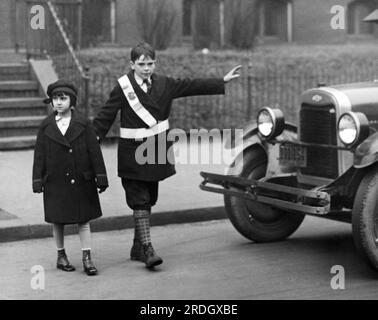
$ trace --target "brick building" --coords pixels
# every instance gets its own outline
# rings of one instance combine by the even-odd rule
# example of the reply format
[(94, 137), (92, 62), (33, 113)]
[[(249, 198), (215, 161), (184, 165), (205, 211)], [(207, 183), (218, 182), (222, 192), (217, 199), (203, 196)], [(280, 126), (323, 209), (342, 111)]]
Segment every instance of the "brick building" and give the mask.
[[(372, 24), (363, 23), (362, 19), (378, 7), (378, 0), (260, 0), (259, 5), (253, 8), (253, 12), (246, 18), (246, 23), (256, 25), (259, 40), (263, 43), (276, 42), (313, 43), (341, 43), (355, 39), (367, 39), (377, 37), (377, 27)], [(171, 45), (175, 46), (188, 45), (215, 47), (221, 47), (228, 44), (232, 35), (232, 25), (240, 18), (235, 11), (235, 3), (241, 3), (242, 12), (253, 0), (155, 0), (155, 3), (166, 1), (172, 5), (171, 9), (174, 13), (174, 19)], [(95, 45), (99, 42), (113, 42), (127, 46), (132, 45), (141, 39), (141, 33), (146, 32), (138, 21), (140, 17), (140, 5), (146, 0), (83, 0), (81, 15), (84, 45)], [(27, 16), (20, 13), (20, 8), (16, 4), (25, 0), (0, 0), (0, 48), (13, 48), (17, 42), (22, 46), (24, 42), (24, 32), (22, 28)], [(337, 6), (338, 14), (345, 18), (345, 27), (341, 29), (331, 28), (331, 20), (337, 14), (331, 10)], [(76, 0), (63, 0), (71, 3)], [(165, 20), (164, 16), (158, 20)], [(346, 11), (340, 12), (340, 8)]]

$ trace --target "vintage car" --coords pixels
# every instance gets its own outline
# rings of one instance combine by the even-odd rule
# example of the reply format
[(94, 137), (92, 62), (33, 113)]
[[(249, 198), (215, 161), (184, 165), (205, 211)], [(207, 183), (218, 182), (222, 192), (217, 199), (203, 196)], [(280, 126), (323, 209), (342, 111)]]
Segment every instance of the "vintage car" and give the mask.
[(242, 152), (236, 156), (227, 175), (223, 175), (201, 172), (204, 179), (200, 186), (201, 189), (224, 194), (224, 201), (227, 214), (234, 227), (245, 237), (256, 242), (265, 242), (285, 239), (297, 230), (306, 215), (314, 216), (351, 223), (354, 241), (358, 250), (371, 266), (378, 272), (378, 82), (374, 81), (332, 86), (320, 85), (303, 93), (300, 100), (298, 127), (285, 121), (283, 113), (280, 109), (264, 107), (259, 110), (256, 120), (247, 123), (243, 129), (241, 138), (233, 137), (227, 144), (226, 148), (234, 148), (242, 143)]

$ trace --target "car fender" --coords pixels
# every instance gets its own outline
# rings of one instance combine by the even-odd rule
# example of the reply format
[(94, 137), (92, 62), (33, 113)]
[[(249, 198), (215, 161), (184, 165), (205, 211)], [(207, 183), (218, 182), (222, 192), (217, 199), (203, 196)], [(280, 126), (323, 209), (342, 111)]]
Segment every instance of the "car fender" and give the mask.
[(378, 132), (371, 135), (360, 144), (356, 149), (354, 153), (354, 157), (353, 166), (356, 168), (364, 168), (369, 166), (377, 162), (378, 160)]
[[(294, 167), (283, 166), (279, 164), (279, 143), (272, 143), (265, 140), (258, 134), (257, 124), (254, 120), (243, 126), (242, 130), (237, 130), (234, 135), (226, 140), (225, 144), (225, 148), (239, 150), (236, 154), (235, 161), (236, 162), (243, 159), (242, 154), (244, 152), (251, 148), (259, 147), (265, 152), (268, 160), (268, 164), (266, 176), (268, 178), (278, 174), (287, 173), (294, 173), (297, 169)], [(296, 126), (286, 121), (284, 130), (280, 136), (279, 136), (274, 140), (280, 141), (284, 140), (295, 141), (297, 140), (297, 130)], [(240, 162), (233, 164), (234, 169), (232, 170), (233, 174), (238, 174), (242, 170), (243, 166)]]

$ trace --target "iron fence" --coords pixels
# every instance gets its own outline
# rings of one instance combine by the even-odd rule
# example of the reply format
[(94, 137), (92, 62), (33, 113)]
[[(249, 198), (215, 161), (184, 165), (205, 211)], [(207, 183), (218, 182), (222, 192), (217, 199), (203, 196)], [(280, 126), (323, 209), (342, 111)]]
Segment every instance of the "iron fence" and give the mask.
[[(314, 87), (321, 83), (331, 85), (372, 80), (378, 77), (378, 62), (371, 62), (355, 66), (345, 66), (339, 69), (331, 68), (326, 69), (310, 68), (306, 69), (300, 68), (282, 68), (278, 66), (271, 68), (249, 68), (248, 72), (236, 80), (226, 84), (226, 95), (200, 96), (181, 98), (174, 101), (170, 120), (171, 126), (188, 130), (194, 128), (204, 128), (208, 129), (217, 128), (223, 129), (230, 128), (240, 128), (243, 123), (254, 118), (259, 108), (265, 106), (278, 107), (282, 109), (287, 120), (295, 123), (297, 121), (301, 94), (306, 90)], [(93, 117), (105, 102), (116, 83), (117, 77), (113, 75), (96, 73), (91, 75), (90, 86), (89, 113)], [(109, 135), (118, 136), (118, 129), (115, 125)], [(218, 74), (224, 74), (225, 70), (219, 70)]]

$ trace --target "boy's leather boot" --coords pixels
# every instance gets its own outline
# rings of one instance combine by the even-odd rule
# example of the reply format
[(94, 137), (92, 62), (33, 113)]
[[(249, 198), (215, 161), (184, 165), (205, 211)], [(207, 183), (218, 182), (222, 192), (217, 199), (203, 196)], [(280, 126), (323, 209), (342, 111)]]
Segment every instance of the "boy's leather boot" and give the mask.
[(144, 262), (145, 261), (145, 257), (142, 244), (140, 240), (139, 239), (135, 237), (133, 241), (133, 245), (130, 252), (130, 259), (132, 260)]
[(67, 257), (65, 250), (66, 249), (60, 249), (62, 250), (58, 250), (57, 267), (58, 269), (69, 272), (74, 271), (75, 271), (75, 267), (70, 264)]
[(91, 259), (90, 250), (83, 250), (83, 265), (85, 273), (90, 276), (97, 275), (98, 271), (94, 265)]
[(150, 210), (134, 210), (135, 227), (134, 242), (133, 247), (131, 251), (132, 256), (145, 263), (147, 268), (152, 268), (155, 266), (160, 265), (163, 261), (160, 257), (156, 255), (151, 243), (150, 228)]
[(144, 256), (144, 261), (146, 265), (146, 268), (152, 268), (158, 265), (162, 264), (163, 261), (161, 257), (158, 256), (153, 248), (151, 243), (146, 243), (142, 245), (145, 258)]

